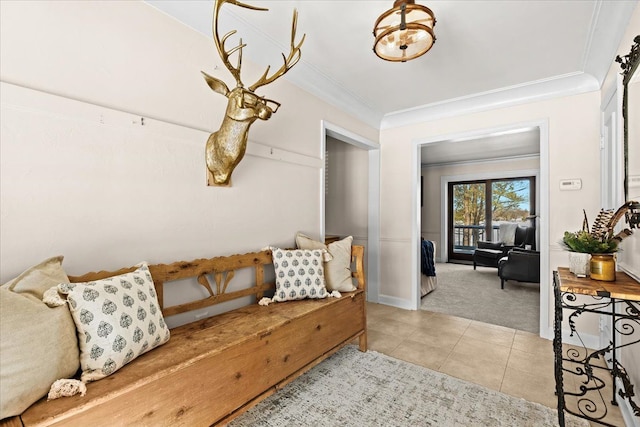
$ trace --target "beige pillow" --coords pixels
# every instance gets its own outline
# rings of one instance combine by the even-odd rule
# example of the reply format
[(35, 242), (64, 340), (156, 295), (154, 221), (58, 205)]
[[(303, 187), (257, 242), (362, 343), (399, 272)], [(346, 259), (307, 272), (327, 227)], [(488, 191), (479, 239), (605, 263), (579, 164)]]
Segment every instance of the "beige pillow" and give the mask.
[(326, 245), (322, 242), (316, 241), (301, 233), (297, 233), (296, 238), (296, 244), (299, 249), (326, 249), (333, 258), (329, 261), (324, 263), (324, 266), (327, 291), (331, 292), (335, 290), (342, 292), (348, 292), (355, 291), (356, 287), (353, 285), (351, 268), (351, 249), (353, 237), (349, 236), (339, 241)]
[(44, 291), (63, 282), (69, 282), (61, 264), (64, 257), (59, 256), (47, 260), (29, 269), (0, 288), (0, 418), (19, 415), (32, 404), (47, 394), (52, 383), (56, 380), (73, 376), (79, 368), (79, 354), (75, 324), (66, 305), (54, 308), (47, 307), (41, 300)]

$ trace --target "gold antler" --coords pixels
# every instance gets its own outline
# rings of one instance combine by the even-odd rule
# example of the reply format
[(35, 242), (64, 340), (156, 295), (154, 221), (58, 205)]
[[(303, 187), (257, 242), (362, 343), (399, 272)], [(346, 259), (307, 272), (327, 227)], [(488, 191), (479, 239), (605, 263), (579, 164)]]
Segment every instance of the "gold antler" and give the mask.
[(306, 37), (305, 33), (300, 41), (296, 46), (295, 40), (296, 36), (297, 20), (298, 15), (297, 10), (294, 9), (292, 23), (292, 28), (290, 46), (290, 53), (286, 58), (283, 52), (282, 55), (284, 63), (274, 74), (267, 78), (271, 66), (268, 66), (261, 78), (248, 89), (253, 92), (260, 87), (271, 83), (283, 75), (299, 61), (301, 57), (301, 51), (300, 49)]
[[(242, 49), (246, 46), (241, 39), (238, 45), (227, 50), (225, 45), (230, 36), (236, 34), (235, 30), (228, 32), (221, 38), (218, 32), (218, 22), (220, 9), (225, 2), (249, 9), (263, 11), (269, 10), (241, 3), (237, 0), (215, 0), (213, 14), (213, 36), (216, 48), (225, 66), (236, 80), (236, 87), (230, 90), (224, 81), (202, 72), (209, 87), (214, 91), (225, 96), (228, 100), (224, 118), (218, 130), (210, 135), (207, 141), (205, 152), (209, 185), (215, 185), (226, 186), (230, 185), (231, 175), (234, 169), (241, 161), (246, 151), (249, 129), (253, 122), (258, 119), (266, 121), (277, 111), (280, 103), (254, 94), (255, 89), (272, 82), (285, 73), (299, 61), (301, 54), (300, 49), (305, 39), (305, 34), (296, 46), (297, 11), (294, 10), (291, 39), (291, 51), (288, 57), (283, 56), (285, 64), (269, 78), (269, 67), (258, 81), (248, 89), (244, 88), (241, 79), (241, 73)], [(237, 66), (230, 64), (229, 56), (238, 53)]]
[[(224, 45), (228, 38), (235, 34), (238, 30), (233, 30), (227, 33), (220, 39), (218, 32), (218, 20), (220, 8), (225, 3), (229, 3), (252, 10), (267, 11), (269, 10), (265, 8), (261, 8), (242, 3), (236, 0), (216, 0), (214, 7), (212, 28), (216, 47), (225, 66), (232, 74), (236, 81), (236, 86), (243, 87), (240, 74), (242, 57), (242, 49), (247, 44), (243, 44), (241, 38), (238, 45), (227, 51)], [(229, 56), (235, 53), (238, 50), (238, 57), (237, 66), (235, 67), (229, 62)]]

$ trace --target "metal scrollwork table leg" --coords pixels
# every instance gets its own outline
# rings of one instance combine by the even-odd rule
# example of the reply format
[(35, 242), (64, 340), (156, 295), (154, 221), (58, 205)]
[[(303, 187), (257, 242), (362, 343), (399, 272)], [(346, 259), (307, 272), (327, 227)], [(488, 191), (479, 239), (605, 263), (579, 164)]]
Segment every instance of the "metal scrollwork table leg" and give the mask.
[[(617, 358), (617, 350), (639, 343), (640, 339), (631, 338), (636, 330), (640, 328), (640, 302), (610, 298), (610, 295), (591, 295), (592, 303), (578, 303), (574, 293), (561, 291), (558, 272), (554, 270), (554, 338), (553, 342), (556, 389), (558, 404), (558, 420), (561, 427), (565, 425), (565, 412), (569, 413), (602, 425), (616, 427), (604, 421), (608, 413), (607, 403), (602, 393), (605, 386), (603, 374), (612, 376), (613, 388), (611, 404), (618, 405), (617, 396), (627, 400), (635, 415), (640, 417), (640, 408), (634, 400), (634, 388), (626, 371)], [(593, 351), (587, 349), (575, 326), (576, 318), (587, 312), (610, 316), (612, 323), (612, 336), (610, 344), (599, 350)], [(576, 336), (584, 346), (584, 353), (578, 349), (570, 348), (563, 354), (562, 337), (563, 309), (569, 309), (568, 321), (571, 336)], [(565, 374), (574, 376), (580, 383), (577, 391), (566, 391), (564, 385)], [(577, 400), (577, 411), (567, 408), (566, 396), (574, 396)], [(621, 343), (617, 342), (616, 334), (629, 337), (632, 341)], [(609, 368), (605, 362), (605, 356), (610, 364)]]

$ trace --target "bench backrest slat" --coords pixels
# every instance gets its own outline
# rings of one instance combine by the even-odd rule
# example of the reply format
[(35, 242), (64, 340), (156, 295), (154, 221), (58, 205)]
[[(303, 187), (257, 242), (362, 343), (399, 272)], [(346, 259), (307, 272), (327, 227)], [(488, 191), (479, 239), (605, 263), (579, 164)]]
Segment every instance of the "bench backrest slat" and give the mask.
[[(169, 264), (161, 264), (149, 265), (161, 308), (164, 316), (170, 316), (253, 295), (259, 300), (263, 297), (265, 292), (275, 288), (274, 283), (264, 283), (264, 266), (272, 264), (272, 255), (270, 250), (258, 252), (189, 261), (182, 261)], [(205, 288), (210, 296), (194, 301), (164, 308), (163, 296), (165, 283), (189, 278), (195, 278), (199, 284)], [(357, 282), (357, 287), (364, 290), (366, 286), (364, 271), (364, 246), (352, 245), (352, 261), (356, 267), (352, 273)], [(227, 287), (231, 282), (237, 270), (254, 267), (255, 273), (255, 282), (239, 290), (227, 292)], [(79, 276), (69, 276), (70, 281), (74, 283), (93, 281), (134, 271), (136, 267), (130, 267), (111, 272), (105, 271), (89, 273)], [(209, 277), (214, 277), (214, 282), (209, 281)]]
[(357, 288), (359, 289), (366, 290), (366, 283), (364, 265), (364, 246), (358, 245), (352, 245), (352, 263), (355, 263), (355, 268), (352, 272), (352, 276), (357, 280)]
[(162, 310), (164, 316), (170, 316), (190, 311), (204, 308), (213, 305), (239, 298), (254, 295), (258, 292), (264, 292), (274, 288), (274, 285), (266, 284), (260, 289), (257, 287), (253, 287), (236, 291), (211, 296), (206, 298), (183, 304), (167, 307)]

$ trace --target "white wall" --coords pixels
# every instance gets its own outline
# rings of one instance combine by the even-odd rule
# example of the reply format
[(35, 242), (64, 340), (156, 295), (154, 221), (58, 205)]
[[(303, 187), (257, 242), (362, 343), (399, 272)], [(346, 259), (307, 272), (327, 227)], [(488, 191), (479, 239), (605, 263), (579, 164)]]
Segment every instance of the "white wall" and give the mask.
[[(209, 132), (215, 131), (222, 119), (227, 99), (209, 89), (199, 73), (202, 69), (231, 83), (231, 75), (223, 68), (210, 40), (142, 2), (0, 2), (0, 78), (2, 85), (0, 180), (0, 283), (48, 256), (65, 254), (64, 266), (70, 274), (121, 267), (145, 260), (154, 263), (248, 252), (270, 245), (292, 245), (296, 230), (320, 233), (321, 149), (321, 119), (377, 142), (378, 132), (281, 79), (260, 92), (282, 103), (281, 109), (267, 122), (256, 121), (250, 130), (248, 154), (234, 172), (232, 188), (206, 187), (204, 147)], [(258, 76), (262, 72), (245, 55), (242, 73)]]
[(445, 238), (441, 233), (443, 205), (442, 207), (442, 193), (447, 191), (442, 185), (442, 178), (465, 175), (475, 175), (491, 173), (497, 176), (518, 171), (539, 170), (539, 157), (535, 156), (521, 159), (517, 159), (444, 165), (425, 167), (421, 170), (424, 181), (423, 194), (424, 205), (421, 211), (421, 234), (425, 239), (437, 241), (437, 247), (441, 248), (438, 255), (439, 260), (445, 259), (447, 248), (443, 247)]
[[(540, 217), (538, 221), (546, 221), (549, 228), (549, 266), (547, 283), (551, 283), (551, 271), (560, 265), (567, 265), (568, 255), (556, 244), (565, 230), (579, 229), (582, 222), (582, 208), (595, 214), (599, 208), (599, 151), (600, 117), (599, 112), (600, 96), (599, 91), (583, 94), (428, 122), (381, 131), (381, 258), (387, 261), (381, 265), (381, 295), (387, 295), (399, 301), (410, 301), (412, 296), (412, 252), (411, 237), (413, 220), (411, 211), (412, 189), (412, 142), (421, 139), (499, 127), (547, 119), (549, 128), (549, 188), (540, 188), (540, 192), (548, 194), (550, 214), (554, 219)], [(582, 178), (582, 187), (581, 191), (559, 192), (559, 181), (566, 178)], [(597, 335), (597, 319), (586, 327), (588, 333)]]

